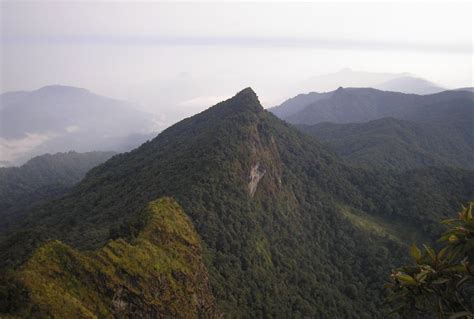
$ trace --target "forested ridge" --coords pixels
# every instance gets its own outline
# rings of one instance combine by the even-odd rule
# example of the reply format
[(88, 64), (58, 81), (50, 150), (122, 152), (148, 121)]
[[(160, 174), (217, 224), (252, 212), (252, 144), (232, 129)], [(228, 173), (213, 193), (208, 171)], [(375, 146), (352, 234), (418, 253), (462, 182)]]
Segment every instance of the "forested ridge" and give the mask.
[[(412, 238), (406, 235), (416, 229), (416, 240), (430, 240), (438, 234), (440, 219), (456, 211), (460, 204), (473, 198), (474, 172), (451, 168), (425, 168), (403, 171), (372, 170), (348, 166), (329, 149), (313, 138), (300, 132), (262, 108), (255, 93), (249, 88), (203, 112), (176, 124), (132, 152), (120, 154), (91, 170), (81, 182), (61, 198), (30, 210), (27, 218), (0, 242), (2, 269), (14, 269), (23, 263), (41, 243), (50, 239), (59, 240), (79, 250), (98, 249), (118, 237), (132, 242), (144, 227), (137, 219), (148, 203), (164, 196), (172, 197), (182, 206), (202, 240), (204, 259), (209, 275), (209, 282), (219, 311), (230, 317), (267, 317), (376, 318), (385, 317), (387, 308), (383, 304), (383, 284), (389, 271), (407, 260), (405, 252)], [(262, 178), (257, 181), (255, 193), (249, 192), (252, 171), (258, 171)], [(32, 234), (29, 241), (22, 241), (22, 232)], [(2, 291), (17, 291), (7, 282)], [(7, 305), (3, 311), (17, 311)], [(25, 298), (25, 303), (35, 303), (32, 299)]]
[(474, 161), (474, 132), (471, 125), (474, 120), (474, 96), (471, 92), (459, 90), (426, 95), (406, 94), (396, 92), (382, 91), (370, 88), (340, 88), (332, 92), (301, 94), (269, 110), (280, 118), (293, 124), (302, 131), (315, 137), (333, 150), (350, 165), (368, 168), (388, 169), (400, 171), (428, 167), (442, 167), (447, 166), (472, 170)]
[(373, 168), (399, 170), (406, 170), (431, 166), (442, 167), (447, 166), (474, 170), (474, 146), (469, 131), (471, 123), (453, 123), (449, 126), (445, 123), (419, 123), (391, 118), (383, 118), (365, 123), (354, 123), (338, 124), (325, 122), (313, 125), (297, 125), (296, 127), (302, 131), (313, 136), (335, 151), (340, 157), (352, 165), (368, 168)]
[(53, 317), (58, 318), (123, 317), (141, 317), (150, 318), (164, 316), (171, 317), (196, 318), (200, 317), (215, 318), (219, 317), (209, 285), (207, 271), (202, 261), (202, 251), (200, 240), (188, 218), (176, 202), (168, 198), (162, 198), (148, 204), (140, 214), (143, 227), (132, 241), (127, 242), (120, 238), (110, 241), (104, 246), (92, 252), (82, 253), (58, 241), (53, 240), (40, 246), (26, 263), (20, 267), (10, 281), (28, 291), (28, 296), (20, 293), (1, 295), (9, 307), (20, 317), (37, 318)]
[[(472, 108), (474, 101), (474, 93), (467, 91), (444, 91), (436, 94), (422, 95), (377, 90), (372, 88), (340, 88), (332, 92), (317, 95), (318, 99), (305, 105), (298, 105), (294, 114), (291, 110), (295, 106), (288, 101), (282, 104), (285, 108), (279, 107), (271, 110), (277, 109), (279, 114), (284, 114), (283, 119), (294, 124), (303, 124), (310, 125), (324, 122), (341, 123), (360, 123), (388, 117), (399, 119), (424, 122), (428, 121), (441, 120), (447, 115), (458, 121), (472, 120)], [(454, 117), (460, 113), (464, 114), (464, 117)]]
[(114, 155), (114, 152), (93, 152), (79, 153), (71, 151), (66, 153), (47, 154), (35, 157), (31, 159), (26, 163), (19, 167), (4, 167), (0, 168), (0, 216), (3, 220), (0, 224), (0, 229), (4, 230), (8, 228), (10, 223), (14, 223), (22, 217), (22, 214), (29, 206), (50, 200), (63, 194), (83, 178), (90, 169), (105, 161)]

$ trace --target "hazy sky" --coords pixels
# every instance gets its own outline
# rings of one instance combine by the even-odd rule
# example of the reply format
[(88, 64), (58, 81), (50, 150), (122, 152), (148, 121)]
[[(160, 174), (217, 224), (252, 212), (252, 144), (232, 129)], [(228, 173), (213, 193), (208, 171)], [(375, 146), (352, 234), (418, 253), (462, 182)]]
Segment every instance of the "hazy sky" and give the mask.
[(271, 106), (299, 90), (297, 84), (317, 75), (335, 72), (345, 67), (370, 72), (408, 72), (423, 77), (448, 88), (472, 86), (473, 63), (472, 38), (473, 8), (471, 2), (378, 3), (324, 3), (286, 4), (266, 2), (258, 3), (224, 3), (86, 2), (2, 1), (2, 92), (13, 90), (30, 90), (51, 84), (63, 84), (86, 88), (97, 93), (138, 103), (142, 108), (165, 116), (170, 122), (181, 116), (190, 115), (222, 98), (233, 94), (242, 88), (252, 85), (266, 106)]

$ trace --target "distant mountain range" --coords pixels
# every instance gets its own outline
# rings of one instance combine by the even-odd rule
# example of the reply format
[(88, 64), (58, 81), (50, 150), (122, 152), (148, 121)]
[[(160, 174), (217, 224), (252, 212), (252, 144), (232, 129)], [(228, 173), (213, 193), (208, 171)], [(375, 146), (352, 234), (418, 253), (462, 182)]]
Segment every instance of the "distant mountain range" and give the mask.
[(340, 88), (335, 91), (321, 94), (315, 93), (297, 96), (270, 110), (279, 117), (298, 126), (301, 130), (312, 135), (325, 142), (341, 156), (353, 164), (396, 169), (405, 169), (428, 166), (452, 166), (473, 169), (474, 155), (474, 132), (471, 127), (474, 120), (474, 94), (466, 90), (447, 91), (430, 95), (418, 95), (359, 88)]
[[(455, 122), (452, 127), (441, 125), (431, 125), (427, 123), (419, 123), (391, 118), (384, 118), (362, 123), (335, 124), (326, 122), (313, 125), (297, 125), (298, 129), (315, 137), (329, 146), (342, 158), (352, 165), (370, 168), (404, 170), (432, 166), (450, 166), (474, 170), (474, 146), (470, 143), (469, 126), (455, 128)], [(462, 134), (468, 134), (465, 138)]]
[(460, 88), (456, 90), (465, 91), (474, 92), (474, 87), (464, 87), (466, 88)]
[(306, 107), (318, 101), (330, 98), (332, 96), (333, 92), (322, 93), (313, 92), (305, 94), (300, 94), (283, 102), (281, 105), (271, 108), (267, 109), (280, 118), (285, 119), (292, 115), (302, 111)]
[(0, 95), (0, 160), (4, 165), (21, 164), (33, 156), (48, 153), (62, 152), (72, 150), (80, 152), (99, 150), (124, 151), (132, 149), (155, 135), (162, 128), (153, 116), (138, 110), (128, 103), (97, 95), (87, 90), (73, 87), (56, 85), (44, 87), (35, 91), (25, 92), (10, 92)]
[(423, 94), (428, 94), (437, 93), (445, 90), (445, 89), (425, 79), (406, 73), (382, 73), (355, 71), (349, 68), (345, 68), (337, 72), (333, 73), (316, 76), (296, 84), (296, 89), (300, 92), (323, 92), (332, 91), (340, 87), (374, 88), (384, 90), (404, 93)]
[[(138, 110), (131, 104), (95, 94), (85, 89), (59, 85), (51, 85), (32, 91), (8, 92), (0, 95), (0, 167), (4, 166), (21, 165), (32, 157), (46, 153), (63, 152), (73, 150), (80, 152), (99, 150), (128, 151), (153, 137), (170, 122), (163, 123), (155, 116)], [(371, 87), (400, 92), (424, 94), (442, 91), (442, 88), (426, 80), (404, 73), (375, 73), (355, 71), (347, 68), (335, 73), (319, 76), (298, 84), (297, 90), (314, 92), (307, 94), (302, 94), (271, 110), (278, 116), (286, 119), (290, 114), (301, 111), (310, 104), (332, 95), (333, 90), (340, 86)], [(159, 105), (178, 118), (188, 116), (190, 111), (185, 111), (183, 106), (176, 110), (176, 115), (172, 112), (165, 97), (172, 93), (175, 102), (184, 98), (183, 93), (167, 91), (160, 92), (166, 105)], [(325, 92), (329, 93), (315, 93), (314, 91)]]
[(405, 93), (422, 94), (424, 95), (438, 93), (444, 91), (445, 89), (435, 85), (435, 84), (424, 79), (410, 76), (402, 76), (389, 80), (385, 82), (374, 85), (374, 88), (386, 91), (392, 91)]
[[(364, 122), (385, 117), (391, 117), (408, 120), (417, 118), (421, 119), (425, 116), (433, 116), (437, 112), (447, 107), (460, 108), (456, 105), (460, 103), (466, 112), (471, 109), (467, 104), (472, 101), (474, 96), (471, 92), (463, 90), (445, 91), (437, 94), (425, 95), (408, 94), (383, 91), (370, 88), (340, 88), (334, 91), (326, 93), (312, 93), (295, 97), (286, 101), (279, 106), (268, 109), (288, 122), (296, 124), (315, 124), (323, 122), (341, 123)], [(428, 109), (429, 105), (439, 104), (438, 106)]]
[(429, 240), (441, 232), (439, 220), (453, 215), (461, 203), (473, 198), (474, 173), (463, 169), (427, 167), (408, 171), (372, 170), (348, 166), (323, 144), (263, 109), (254, 91), (248, 87), (233, 97), (170, 127), (133, 151), (115, 156), (91, 170), (78, 184), (60, 198), (22, 211), (24, 217), (7, 232), (0, 233), (0, 269), (5, 270), (0, 277), (0, 311), (14, 317), (136, 317), (203, 318), (236, 317), (383, 318), (387, 314), (383, 299), (383, 286), (392, 268), (407, 262), (406, 251), (410, 243)]

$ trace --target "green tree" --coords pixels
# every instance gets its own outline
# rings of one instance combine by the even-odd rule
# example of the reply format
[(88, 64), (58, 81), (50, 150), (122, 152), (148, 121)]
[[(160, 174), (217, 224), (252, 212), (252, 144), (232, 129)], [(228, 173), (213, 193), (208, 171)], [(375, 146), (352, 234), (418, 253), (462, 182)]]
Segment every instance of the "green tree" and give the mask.
[(414, 260), (414, 265), (400, 267), (392, 272), (390, 282), (386, 286), (389, 290), (387, 301), (394, 307), (393, 312), (404, 318), (410, 318), (434, 315), (438, 318), (474, 318), (474, 264), (474, 226), (473, 211), (474, 202), (470, 202), (467, 207), (463, 207), (458, 218), (442, 221), (450, 227), (439, 240), (441, 248), (437, 251), (426, 244), (422, 252), (415, 244), (410, 249), (410, 253)]

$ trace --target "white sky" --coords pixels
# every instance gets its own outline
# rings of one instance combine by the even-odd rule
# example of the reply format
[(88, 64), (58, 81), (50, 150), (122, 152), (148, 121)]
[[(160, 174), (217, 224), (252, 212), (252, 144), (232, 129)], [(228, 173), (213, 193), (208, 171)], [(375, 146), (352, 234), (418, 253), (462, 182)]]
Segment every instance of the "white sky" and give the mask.
[(2, 72), (1, 91), (30, 90), (52, 84), (62, 84), (86, 88), (97, 93), (138, 103), (142, 108), (164, 116), (171, 121), (192, 114), (245, 87), (252, 86), (266, 106), (272, 106), (296, 91), (295, 85), (308, 78), (350, 67), (356, 70), (375, 72), (410, 72), (448, 88), (472, 86), (473, 62), (473, 5), (469, 2), (377, 3), (326, 3), (282, 4), (268, 2), (252, 3), (199, 3), (117, 2), (37, 1), (33, 2), (3, 1), (1, 5), (2, 13)]

